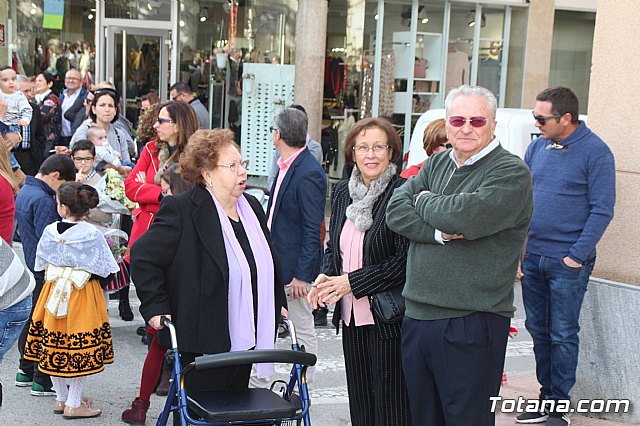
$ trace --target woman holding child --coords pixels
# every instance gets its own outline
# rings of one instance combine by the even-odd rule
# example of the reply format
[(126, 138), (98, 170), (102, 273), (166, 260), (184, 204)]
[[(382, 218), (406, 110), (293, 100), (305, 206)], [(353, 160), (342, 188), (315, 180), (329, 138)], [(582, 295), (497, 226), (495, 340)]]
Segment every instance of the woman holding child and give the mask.
[(121, 162), (131, 162), (128, 145), (131, 140), (131, 136), (113, 125), (118, 119), (119, 109), (119, 96), (115, 90), (108, 88), (95, 90), (89, 113), (90, 119), (86, 121), (77, 129), (72, 138), (70, 144), (71, 150), (76, 141), (87, 139), (87, 132), (94, 125), (103, 129), (106, 133), (108, 142), (115, 152), (119, 153)]

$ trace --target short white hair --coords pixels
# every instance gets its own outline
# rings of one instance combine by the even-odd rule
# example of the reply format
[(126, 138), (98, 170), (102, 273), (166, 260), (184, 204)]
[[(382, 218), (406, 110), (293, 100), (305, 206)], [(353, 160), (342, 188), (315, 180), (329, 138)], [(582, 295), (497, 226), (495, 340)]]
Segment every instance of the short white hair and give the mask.
[(486, 88), (481, 86), (476, 86), (462, 85), (449, 92), (445, 100), (445, 107), (446, 117), (449, 117), (449, 110), (455, 99), (461, 96), (469, 96), (484, 97), (495, 119), (497, 108), (497, 100), (494, 94)]

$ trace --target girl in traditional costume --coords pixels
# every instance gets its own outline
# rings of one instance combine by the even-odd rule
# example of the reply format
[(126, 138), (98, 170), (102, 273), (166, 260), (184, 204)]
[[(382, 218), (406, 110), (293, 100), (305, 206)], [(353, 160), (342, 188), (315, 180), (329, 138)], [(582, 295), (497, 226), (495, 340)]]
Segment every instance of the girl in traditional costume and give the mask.
[(85, 376), (101, 372), (106, 364), (113, 363), (114, 358), (110, 326), (102, 286), (108, 283), (110, 275), (120, 270), (101, 232), (84, 221), (90, 209), (97, 206), (99, 199), (97, 191), (91, 186), (77, 182), (68, 182), (61, 185), (58, 191), (58, 212), (64, 220), (47, 225), (38, 244), (35, 263), (35, 271), (45, 270), (45, 284), (32, 316), (24, 354), (25, 358), (37, 362), (39, 370), (50, 375), (56, 393), (55, 414), (63, 414), (65, 418), (86, 418), (100, 416), (101, 410), (91, 406), (90, 399), (81, 397)]

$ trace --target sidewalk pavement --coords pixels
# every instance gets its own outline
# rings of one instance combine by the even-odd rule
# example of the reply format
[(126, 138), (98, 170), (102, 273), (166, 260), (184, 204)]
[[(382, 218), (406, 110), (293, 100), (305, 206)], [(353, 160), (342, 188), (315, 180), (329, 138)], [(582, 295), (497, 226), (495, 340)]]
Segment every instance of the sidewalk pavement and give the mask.
[[(526, 399), (534, 400), (538, 398), (539, 385), (534, 374), (527, 374), (513, 377), (507, 376), (507, 383), (502, 386), (500, 396), (505, 399), (516, 399), (520, 396)], [(572, 426), (605, 426), (628, 425), (630, 424), (587, 417), (573, 413), (570, 418)], [(515, 418), (519, 413), (506, 413), (498, 412), (496, 415), (496, 426), (511, 426), (516, 425)]]

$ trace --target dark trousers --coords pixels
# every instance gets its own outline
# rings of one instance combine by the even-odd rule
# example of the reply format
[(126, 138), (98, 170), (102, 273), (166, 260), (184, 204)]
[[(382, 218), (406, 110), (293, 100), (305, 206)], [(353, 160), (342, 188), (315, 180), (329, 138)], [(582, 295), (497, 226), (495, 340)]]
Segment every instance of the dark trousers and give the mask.
[[(208, 390), (231, 389), (247, 389), (252, 365), (242, 365), (233, 367), (212, 369), (199, 372), (193, 371), (185, 378), (185, 387), (187, 391), (187, 395), (190, 390)], [(189, 363), (193, 362), (200, 354), (185, 352), (180, 353), (182, 368), (186, 367)], [(179, 416), (174, 411), (173, 420), (174, 426), (180, 426), (180, 421)], [(197, 418), (193, 412), (189, 412), (191, 416)]]
[[(33, 377), (33, 381), (41, 385), (46, 388), (51, 388), (52, 384), (49, 376), (39, 371), (36, 362), (30, 361), (23, 358), (29, 328), (31, 321), (28, 321), (23, 328), (18, 340), (18, 347), (20, 354), (19, 367), (24, 373)], [(44, 282), (40, 277), (36, 276), (36, 284), (32, 294), (32, 307), (30, 317), (31, 318), (38, 301), (41, 292), (43, 288)]]
[(353, 317), (350, 326), (343, 325), (343, 348), (345, 360), (351, 422), (355, 426), (398, 426), (411, 424), (408, 395), (402, 367), (400, 338), (385, 339), (381, 337), (377, 326), (370, 325), (355, 327)]
[(438, 320), (416, 320), (405, 316), (402, 327), (402, 363), (407, 381), (411, 411), (414, 425), (427, 426), (482, 426), (495, 425), (495, 413), (490, 412), (491, 402), (489, 398), (498, 395), (500, 387), (510, 322), (509, 318), (491, 313), (477, 312), (463, 317)]

